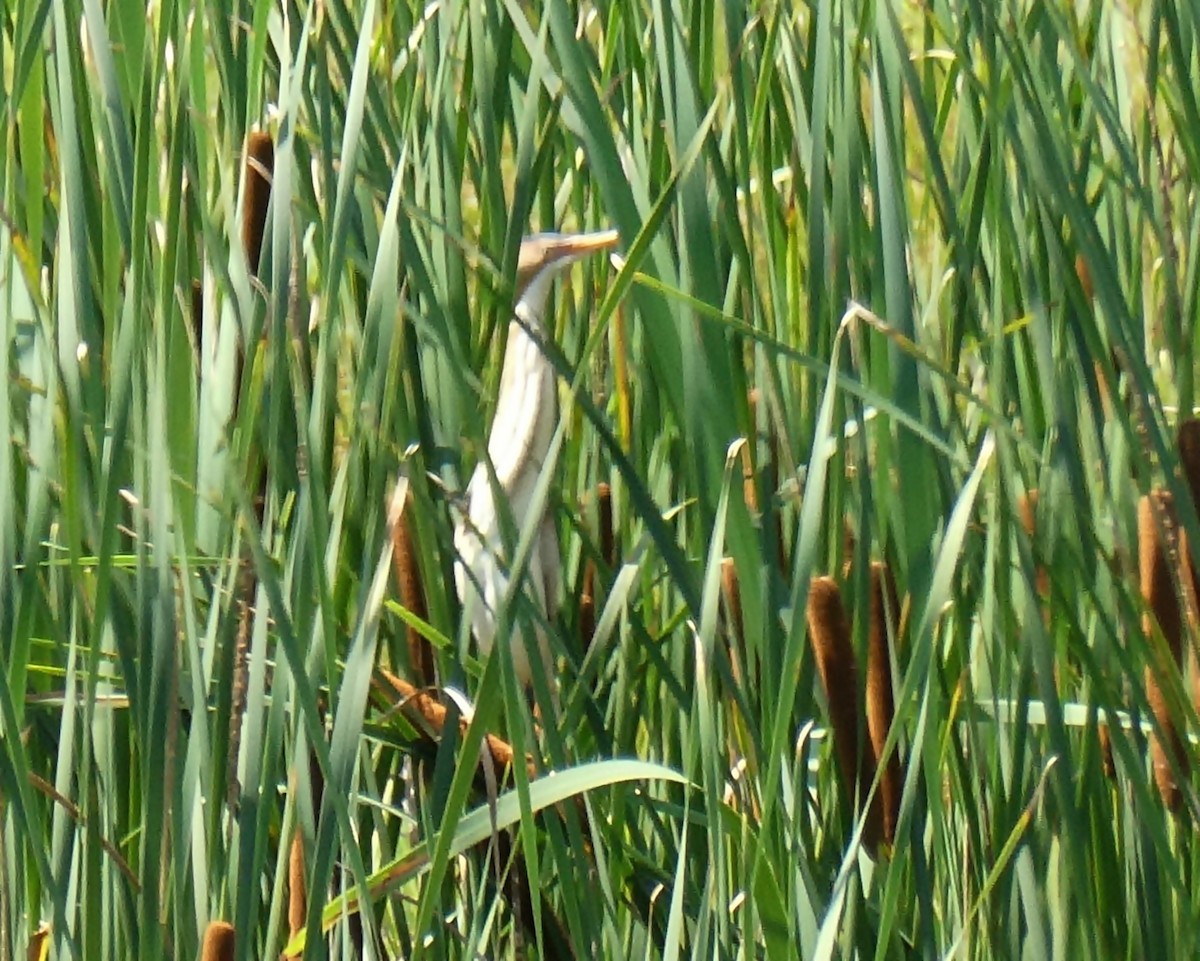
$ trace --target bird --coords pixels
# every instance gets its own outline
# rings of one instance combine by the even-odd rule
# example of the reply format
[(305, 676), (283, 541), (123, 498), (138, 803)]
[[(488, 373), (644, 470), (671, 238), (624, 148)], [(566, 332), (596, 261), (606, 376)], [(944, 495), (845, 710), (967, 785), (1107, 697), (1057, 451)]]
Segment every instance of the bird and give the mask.
[[(620, 236), (614, 229), (578, 234), (542, 233), (525, 238), (520, 245), (516, 286), (517, 298), (509, 326), (495, 414), (488, 434), (487, 454), (496, 475), (494, 485), (485, 459), (477, 464), (465, 491), (466, 509), (455, 521), (455, 587), (481, 656), (489, 656), (496, 639), (498, 613), (509, 588), (511, 558), (505, 553), (504, 512), (495, 501), (497, 493), (507, 500), (514, 530), (519, 532), (531, 523), (537, 526), (537, 537), (527, 565), (526, 582), (530, 597), (549, 621), (555, 614), (561, 565), (559, 547), (553, 521), (542, 506), (540, 518), (531, 518), (534, 491), (545, 462), (557, 422), (557, 390), (555, 370), (540, 342), (548, 338), (545, 322), (546, 307), (555, 278), (571, 264), (588, 255), (614, 247)], [(519, 621), (513, 620), (509, 641), (515, 675), (527, 692), (532, 685), (532, 652)], [(539, 626), (536, 630), (536, 656), (541, 658), (545, 679), (557, 699), (557, 686), (549, 640)]]

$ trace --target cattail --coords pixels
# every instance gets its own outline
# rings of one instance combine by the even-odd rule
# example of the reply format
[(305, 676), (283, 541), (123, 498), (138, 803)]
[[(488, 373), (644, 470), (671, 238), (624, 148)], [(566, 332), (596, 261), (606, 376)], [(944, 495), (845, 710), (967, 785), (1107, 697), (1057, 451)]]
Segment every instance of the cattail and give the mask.
[(1192, 497), (1193, 503), (1200, 513), (1200, 419), (1188, 418), (1180, 423), (1177, 434), (1177, 447), (1184, 475)]
[(615, 568), (617, 561), (615, 546), (613, 522), (611, 489), (608, 483), (602, 482), (597, 485), (598, 525), (599, 533), (600, 554), (605, 564), (610, 571)]
[[(891, 669), (890, 642), (899, 613), (898, 595), (892, 575), (886, 563), (876, 562), (871, 564), (866, 697), (866, 716), (873, 757), (877, 768), (883, 758), (883, 750), (894, 719), (894, 699)], [(878, 791), (879, 804), (882, 810), (882, 839), (889, 845), (894, 845), (902, 791), (901, 766), (897, 747), (888, 758), (881, 776)]]
[(288, 910), (289, 938), (293, 939), (306, 928), (307, 902), (303, 840), (298, 829), (293, 835), (289, 859), (289, 895)]
[[(409, 517), (413, 500), (411, 490), (405, 478), (396, 484), (389, 507), (388, 522), (393, 543), (393, 565), (401, 601), (406, 608), (422, 620), (427, 620), (427, 611), (411, 524)], [(431, 686), (436, 683), (434, 652), (430, 644), (413, 626), (407, 625), (406, 632), (409, 654), (409, 667), (418, 686)]]
[[(1178, 667), (1181, 647), (1182, 621), (1178, 598), (1167, 562), (1167, 553), (1159, 533), (1156, 513), (1161, 513), (1164, 525), (1171, 524), (1171, 496), (1163, 490), (1140, 498), (1138, 511), (1139, 576), (1141, 593), (1150, 610), (1144, 617), (1143, 630), (1150, 639), (1155, 621), (1158, 625), (1169, 650), (1171, 663)], [(1158, 672), (1170, 669), (1156, 657), (1151, 643), (1150, 656), (1156, 663), (1147, 664), (1144, 673), (1147, 700), (1162, 734), (1153, 738), (1151, 746), (1154, 772), (1161, 796), (1168, 809), (1176, 811), (1182, 803), (1182, 796), (1171, 766), (1170, 755), (1174, 755), (1181, 771), (1187, 771), (1187, 760), (1182, 740), (1177, 731), (1164, 693), (1157, 680)]]
[[(780, 465), (779, 438), (770, 425), (769, 411), (765, 418), (767, 453), (767, 461), (763, 473), (764, 478), (763, 486), (766, 491), (771, 492), (779, 489)], [(784, 537), (782, 514), (777, 504), (771, 506), (770, 511), (774, 519), (774, 533), (777, 551), (777, 564), (782, 575), (786, 578), (790, 575)], [(768, 504), (772, 500), (768, 496)]]
[(232, 961), (235, 955), (235, 931), (232, 925), (223, 921), (213, 921), (207, 926), (204, 937), (201, 955), (202, 961)]
[[(421, 736), (434, 745), (442, 736), (449, 717), (448, 709), (427, 692), (402, 679), (383, 668), (379, 668), (372, 685), (390, 701), (400, 699), (397, 706)], [(511, 745), (492, 734), (485, 734), (485, 744), (499, 770), (507, 770), (513, 763), (516, 755)], [(538, 770), (532, 759), (527, 758), (526, 772), (531, 780), (538, 776)], [(461, 732), (465, 733), (468, 721), (460, 716), (459, 721)]]
[[(874, 775), (873, 764), (869, 756), (859, 749), (859, 717), (857, 671), (850, 631), (839, 588), (835, 580), (821, 575), (811, 581), (807, 613), (807, 623), (819, 674), (826, 693), (835, 749), (846, 795), (861, 804), (869, 791)], [(878, 795), (868, 814), (862, 833), (864, 847), (870, 852), (875, 852), (881, 833)]]
[(1106, 719), (1106, 722), (1097, 726), (1097, 735), (1103, 773), (1108, 780), (1116, 780), (1116, 771), (1109, 723)]
[(42, 921), (36, 930), (31, 934), (27, 945), (26, 954), (27, 961), (39, 961), (44, 958), (50, 958), (50, 939), (52, 932), (52, 927), (48, 922)]
[[(1200, 420), (1189, 418), (1181, 422), (1178, 428), (1177, 445), (1183, 471), (1196, 512), (1200, 516)], [(1186, 531), (1180, 531), (1179, 544), (1180, 566), (1180, 580), (1187, 595), (1188, 619), (1194, 631), (1200, 626), (1200, 572), (1193, 563)], [(1196, 644), (1188, 646), (1188, 661), (1191, 679), (1193, 705), (1200, 711), (1200, 663), (1197, 659)]]
[(753, 513), (758, 513), (758, 498), (754, 467), (750, 450), (750, 443), (742, 444), (740, 456), (742, 462), (743, 480), (743, 499), (748, 509)]
[(245, 164), (245, 182), (242, 212), (243, 216), (242, 227), (243, 245), (252, 275), (258, 277), (273, 175), (274, 148), (270, 135), (256, 130), (248, 135)]
[(1022, 525), (1026, 533), (1030, 538), (1034, 538), (1036, 527), (1035, 518), (1036, 510), (1039, 500), (1039, 492), (1036, 488), (1020, 495), (1018, 499), (1018, 510)]
[(722, 559), (721, 570), (722, 588), (730, 625), (728, 652), (734, 681), (740, 685), (742, 677), (741, 661), (745, 654), (745, 639), (743, 613), (740, 595), (740, 586), (735, 564), (731, 556)]
[[(1178, 429), (1177, 444), (1181, 463), (1194, 508), (1200, 516), (1200, 420), (1188, 419), (1181, 423)], [(1187, 608), (1190, 621), (1196, 626), (1200, 593), (1200, 578), (1192, 563), (1185, 530), (1180, 530), (1179, 545), (1181, 583), (1185, 591), (1191, 591), (1187, 598)]]
[[(1037, 538), (1036, 519), (1036, 514), (1039, 502), (1039, 492), (1036, 488), (1019, 495), (1018, 502), (1018, 510), (1022, 525), (1029, 538), (1036, 543)], [(1048, 598), (1050, 593), (1049, 576), (1042, 560), (1038, 560), (1035, 570), (1035, 587), (1039, 596), (1044, 599)], [(1048, 618), (1049, 611), (1044, 611), (1044, 618)]]
[(192, 340), (192, 345), (195, 351), (197, 363), (199, 361), (203, 347), (203, 287), (201, 281), (194, 279), (191, 284), (191, 304), (190, 317)]
[(844, 579), (849, 578), (853, 567), (854, 558), (857, 547), (857, 536), (848, 517), (843, 519), (842, 556), (842, 575)]
[(582, 650), (586, 653), (590, 648), (594, 638), (596, 617), (595, 610), (595, 586), (596, 570), (594, 561), (589, 557), (585, 562), (583, 582), (579, 605), (579, 627)]
[(257, 581), (253, 566), (245, 561), (239, 579), (239, 622), (234, 644), (231, 678), (231, 692), (227, 759), (227, 802), (232, 810), (236, 810), (240, 795), (240, 783), (238, 779), (238, 759), (240, 750), (243, 716), (246, 709), (249, 674), (249, 651), (255, 610), (254, 605)]
[(1090, 302), (1094, 297), (1094, 288), (1089, 268), (1086, 260), (1082, 254), (1077, 254), (1075, 261), (1075, 270), (1083, 292), (1086, 299)]
[(759, 390), (751, 389), (748, 394), (748, 402), (750, 414), (751, 433), (747, 443), (742, 445), (740, 456), (742, 461), (743, 479), (743, 499), (748, 509), (755, 515), (759, 509), (758, 494), (753, 461), (751, 452), (757, 419), (757, 407), (759, 399)]

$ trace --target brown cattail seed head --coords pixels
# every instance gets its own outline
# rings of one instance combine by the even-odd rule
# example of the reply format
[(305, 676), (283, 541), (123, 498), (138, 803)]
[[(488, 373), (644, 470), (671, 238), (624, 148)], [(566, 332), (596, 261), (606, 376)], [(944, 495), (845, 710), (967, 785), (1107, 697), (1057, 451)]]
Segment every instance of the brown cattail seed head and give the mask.
[[(873, 758), (877, 768), (883, 757), (883, 750), (894, 719), (894, 703), (890, 651), (899, 615), (899, 601), (894, 581), (886, 564), (877, 561), (871, 565), (866, 696), (866, 713)], [(884, 842), (894, 845), (901, 798), (902, 780), (900, 761), (897, 748), (889, 756), (883, 769), (877, 796), (882, 810), (882, 830)]]
[(595, 590), (596, 568), (593, 560), (589, 557), (585, 563), (583, 582), (579, 606), (580, 637), (582, 648), (585, 652), (589, 650), (594, 639), (595, 625)]
[[(1177, 445), (1182, 468), (1195, 509), (1200, 515), (1200, 420), (1189, 418), (1181, 422), (1178, 428)], [(1191, 592), (1187, 605), (1193, 629), (1199, 626), (1196, 622), (1200, 609), (1200, 571), (1193, 562), (1186, 531), (1181, 530), (1179, 541), (1180, 569), (1180, 580), (1185, 589)], [(1191, 675), (1193, 704), (1200, 711), (1200, 666), (1195, 645), (1190, 645), (1188, 658)]]
[(611, 489), (609, 484), (601, 482), (597, 486), (598, 521), (601, 556), (610, 571), (615, 567), (617, 561), (614, 538)]
[(248, 261), (250, 271), (253, 276), (259, 276), (259, 269), (272, 183), (274, 154), (273, 142), (269, 135), (260, 131), (248, 134), (245, 164), (245, 182), (242, 213), (243, 244)]
[(759, 399), (759, 390), (751, 389), (748, 393), (748, 399), (750, 430), (747, 443), (742, 445), (740, 456), (742, 461), (743, 477), (743, 499), (748, 509), (753, 513), (757, 513), (759, 508), (758, 496), (753, 459), (751, 453), (756, 431), (757, 417), (757, 407)]
[(307, 905), (303, 839), (298, 830), (293, 836), (289, 859), (289, 894), (288, 911), (289, 937), (293, 938), (306, 928)]
[(1075, 261), (1075, 267), (1077, 276), (1086, 299), (1090, 301), (1094, 298), (1094, 289), (1090, 272), (1087, 262), (1082, 254), (1077, 254)]
[(235, 954), (235, 932), (232, 925), (223, 921), (214, 921), (209, 923), (204, 936), (201, 957), (202, 961), (232, 961)]
[[(867, 755), (859, 752), (859, 718), (857, 672), (850, 631), (838, 585), (831, 577), (823, 576), (812, 579), (808, 601), (807, 622), (817, 667), (827, 698), (835, 750), (847, 798), (865, 799), (874, 775), (873, 765)], [(873, 804), (863, 829), (863, 843), (868, 851), (875, 852), (881, 833), (878, 804)]]
[[(1018, 499), (1018, 510), (1022, 526), (1028, 536), (1036, 543), (1036, 514), (1039, 501), (1039, 492), (1036, 488), (1021, 495)], [(1043, 564), (1039, 562), (1036, 567), (1036, 590), (1042, 598), (1048, 597), (1050, 592), (1048, 574)]]
[(1039, 491), (1035, 489), (1022, 494), (1018, 500), (1018, 508), (1022, 526), (1029, 537), (1034, 537), (1036, 528), (1035, 516), (1039, 498)]
[[(411, 517), (412, 494), (407, 482), (402, 479), (393, 492), (388, 519), (393, 545), (393, 565), (401, 600), (405, 607), (422, 620), (427, 620), (427, 610), (412, 530)], [(415, 683), (419, 686), (431, 686), (436, 683), (434, 651), (428, 641), (410, 624), (406, 629), (410, 666)]]
[(1167, 700), (1158, 681), (1159, 673), (1178, 668), (1181, 645), (1182, 620), (1178, 598), (1168, 564), (1163, 538), (1159, 536), (1160, 523), (1165, 530), (1173, 523), (1171, 498), (1167, 492), (1157, 491), (1140, 499), (1138, 510), (1139, 579), (1141, 593), (1150, 610), (1144, 619), (1143, 629), (1149, 639), (1156, 621), (1168, 648), (1170, 661), (1165, 663), (1154, 655), (1154, 644), (1150, 646), (1151, 663), (1147, 664), (1144, 673), (1147, 700), (1162, 735), (1154, 738), (1151, 745), (1154, 773), (1163, 801), (1170, 810), (1177, 810), (1182, 805), (1182, 795), (1171, 768), (1170, 755), (1174, 756), (1182, 771), (1187, 769), (1187, 759), (1182, 741), (1175, 727)]
[(743, 614), (740, 596), (740, 586), (734, 561), (730, 556), (722, 559), (721, 570), (722, 588), (729, 618), (730, 630), (729, 654), (734, 680), (739, 683), (743, 675), (741, 667), (742, 661), (746, 654)]
[(1189, 418), (1179, 425), (1177, 437), (1177, 446), (1183, 472), (1196, 510), (1200, 514), (1200, 420)]
[(1116, 772), (1109, 723), (1107, 720), (1098, 726), (1097, 734), (1102, 767), (1105, 777), (1110, 780), (1115, 780)]
[(190, 319), (193, 345), (197, 352), (197, 359), (199, 359), (203, 344), (203, 286), (199, 280), (193, 280), (191, 286), (191, 302)]
[(749, 510), (756, 514), (758, 510), (758, 498), (754, 467), (750, 451), (750, 444), (742, 444), (740, 456), (742, 464), (743, 478), (743, 496), (744, 502)]

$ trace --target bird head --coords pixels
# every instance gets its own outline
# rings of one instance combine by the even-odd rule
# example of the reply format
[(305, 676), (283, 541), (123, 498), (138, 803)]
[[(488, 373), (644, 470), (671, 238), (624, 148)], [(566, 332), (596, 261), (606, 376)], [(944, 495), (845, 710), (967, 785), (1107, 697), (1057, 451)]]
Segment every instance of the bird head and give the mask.
[(521, 244), (518, 262), (517, 287), (519, 295), (515, 311), (522, 320), (528, 323), (539, 323), (554, 279), (562, 270), (574, 262), (589, 254), (614, 247), (620, 238), (616, 229), (589, 233), (577, 234), (542, 233), (524, 239)]

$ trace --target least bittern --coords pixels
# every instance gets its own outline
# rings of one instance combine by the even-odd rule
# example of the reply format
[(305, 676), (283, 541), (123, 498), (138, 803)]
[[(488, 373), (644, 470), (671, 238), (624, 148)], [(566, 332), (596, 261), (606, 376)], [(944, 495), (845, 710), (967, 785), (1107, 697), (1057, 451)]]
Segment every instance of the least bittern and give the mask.
[[(481, 653), (486, 657), (495, 643), (497, 614), (509, 589), (511, 557), (506, 556), (496, 493), (506, 498), (515, 531), (535, 524), (539, 532), (526, 569), (527, 592), (548, 620), (553, 619), (558, 594), (561, 562), (554, 521), (542, 509), (540, 518), (531, 518), (534, 492), (554, 435), (558, 415), (556, 374), (540, 342), (548, 336), (543, 319), (554, 279), (565, 267), (588, 254), (613, 247), (619, 238), (615, 230), (575, 235), (541, 234), (523, 240), (520, 250), (514, 317), (509, 326), (496, 411), (488, 437), (487, 452), (495, 472), (494, 485), (484, 461), (477, 465), (467, 489), (467, 512), (457, 521), (454, 540), (458, 556), (455, 565), (456, 588)], [(515, 618), (509, 640), (517, 679), (528, 688), (533, 676), (527, 640)], [(538, 627), (536, 641), (548, 683), (555, 688), (552, 653), (545, 632)]]

